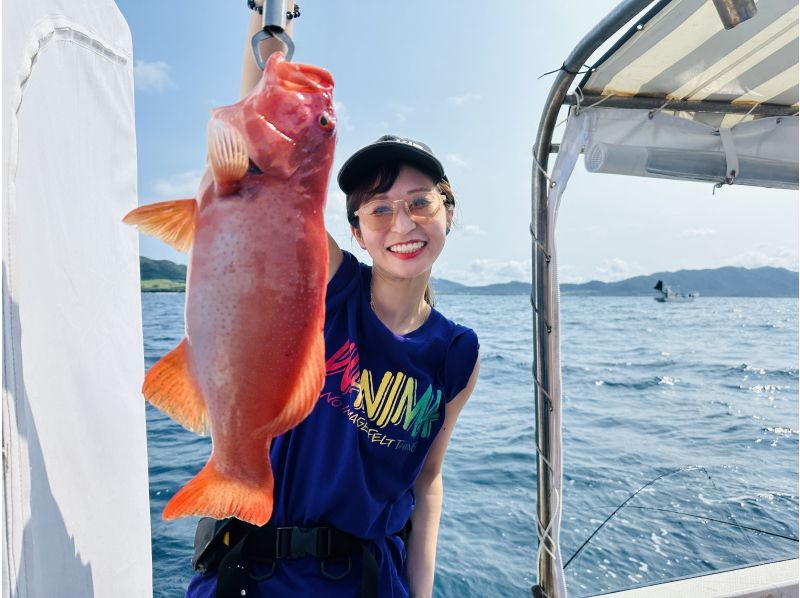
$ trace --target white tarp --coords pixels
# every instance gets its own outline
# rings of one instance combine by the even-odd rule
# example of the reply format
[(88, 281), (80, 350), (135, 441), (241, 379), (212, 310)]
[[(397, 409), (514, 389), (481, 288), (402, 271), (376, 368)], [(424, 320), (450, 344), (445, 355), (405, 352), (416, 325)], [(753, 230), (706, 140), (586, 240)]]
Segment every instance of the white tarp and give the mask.
[(766, 117), (753, 120), (745, 120), (731, 127), (717, 127), (658, 111), (605, 108), (599, 106), (583, 110), (570, 118), (587, 120), (588, 139), (583, 146), (587, 171), (650, 177), (738, 184), (787, 189), (798, 189), (798, 116)]
[(139, 392), (144, 367), (141, 328), (137, 233), (120, 222), (126, 212), (136, 206), (136, 164), (131, 36), (125, 20), (112, 0), (11, 0), (3, 3), (3, 329), (4, 340), (3, 419), (3, 596), (152, 596), (151, 554), (144, 403)]

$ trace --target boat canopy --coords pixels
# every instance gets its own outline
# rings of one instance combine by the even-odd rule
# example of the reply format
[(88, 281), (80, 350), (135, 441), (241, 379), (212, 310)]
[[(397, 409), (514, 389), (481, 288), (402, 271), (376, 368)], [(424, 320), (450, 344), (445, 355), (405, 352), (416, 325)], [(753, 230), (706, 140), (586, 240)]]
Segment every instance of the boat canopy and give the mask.
[(798, 3), (794, 0), (763, 0), (758, 3), (756, 15), (731, 29), (725, 29), (714, 3), (709, 0), (674, 0), (659, 3), (633, 26), (588, 72), (578, 87), (580, 94), (601, 98), (617, 96), (620, 106), (636, 104), (625, 99), (645, 98), (663, 103), (671, 102), (705, 103), (695, 108), (703, 110), (720, 109), (716, 104), (728, 104), (717, 116), (722, 119), (715, 124), (729, 127), (738, 123), (742, 117), (731, 113), (734, 107), (745, 113), (756, 106), (764, 105), (760, 112), (775, 115), (790, 115), (798, 112)]
[[(559, 540), (562, 499), (560, 317), (555, 230), (560, 201), (579, 156), (583, 153), (587, 171), (712, 183), (716, 185), (737, 184), (789, 189), (798, 189), (798, 6), (796, 0), (687, 0), (624, 0), (580, 40), (558, 71), (546, 101), (533, 149), (531, 223), (532, 247), (533, 369), (536, 398), (538, 582), (532, 589), (535, 597), (567, 596)], [(559, 145), (552, 141), (562, 107), (569, 106), (568, 120)], [(591, 61), (598, 48), (623, 31), (622, 35), (599, 60)], [(548, 168), (551, 153), (558, 153), (554, 167)], [(583, 73), (583, 78), (569, 95), (574, 79)]]

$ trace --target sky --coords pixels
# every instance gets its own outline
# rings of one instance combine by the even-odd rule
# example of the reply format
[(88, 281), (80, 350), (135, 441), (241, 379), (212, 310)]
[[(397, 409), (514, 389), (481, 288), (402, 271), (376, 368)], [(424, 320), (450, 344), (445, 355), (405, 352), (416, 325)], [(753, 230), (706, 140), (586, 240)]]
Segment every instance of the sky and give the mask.
[[(569, 2), (514, 0), (491, 3), (468, 0), (421, 1), (304, 0), (294, 30), (295, 60), (328, 68), (336, 82), (334, 97), (338, 120), (337, 147), (326, 211), (327, 227), (341, 247), (367, 262), (368, 257), (351, 238), (345, 217), (344, 196), (335, 184), (335, 174), (350, 154), (388, 132), (418, 139), (430, 145), (443, 164), (457, 196), (457, 220), (432, 275), (470, 285), (530, 279), (531, 261), (530, 221), (532, 148), (552, 76), (539, 76), (560, 66), (577, 42), (618, 3), (614, 0), (573, 0)], [(712, 192), (713, 184), (661, 180), (586, 173), (580, 159), (562, 201), (557, 230), (561, 282), (611, 281), (653, 272), (731, 266), (778, 266), (798, 270), (798, 192), (732, 186)], [(249, 11), (245, 1), (197, 0), (117, 0), (133, 37), (139, 203), (193, 197), (205, 165), (208, 110), (237, 101)], [(157, 240), (142, 236), (140, 252), (143, 256), (186, 263), (187, 258)]]

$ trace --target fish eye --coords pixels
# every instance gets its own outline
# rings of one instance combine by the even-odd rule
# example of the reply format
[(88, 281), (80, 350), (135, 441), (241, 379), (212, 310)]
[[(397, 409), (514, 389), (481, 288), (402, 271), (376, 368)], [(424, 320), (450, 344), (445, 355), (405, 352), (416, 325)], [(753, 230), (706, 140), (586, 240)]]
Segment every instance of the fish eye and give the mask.
[(333, 128), (333, 122), (329, 116), (325, 113), (322, 113), (318, 119), (318, 123), (321, 128), (328, 130)]

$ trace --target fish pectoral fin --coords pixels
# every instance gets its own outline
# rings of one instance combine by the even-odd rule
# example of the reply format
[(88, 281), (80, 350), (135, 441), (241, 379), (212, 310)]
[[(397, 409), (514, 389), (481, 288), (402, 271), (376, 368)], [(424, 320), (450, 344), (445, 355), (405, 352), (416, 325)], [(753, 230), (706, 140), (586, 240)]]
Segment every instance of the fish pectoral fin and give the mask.
[(208, 150), (209, 160), (213, 177), (217, 186), (225, 186), (239, 181), (246, 175), (249, 165), (249, 158), (245, 139), (237, 129), (221, 119), (213, 118), (209, 121), (208, 130)]
[(193, 242), (195, 230), (197, 203), (194, 198), (162, 202), (141, 206), (128, 213), (123, 219), (124, 223), (136, 226), (141, 232), (158, 238), (179, 251), (187, 251)]
[(167, 354), (152, 367), (145, 378), (142, 392), (146, 400), (187, 429), (201, 435), (207, 435), (210, 430), (207, 408), (190, 369), (188, 358), (188, 342), (185, 337), (178, 346)]

